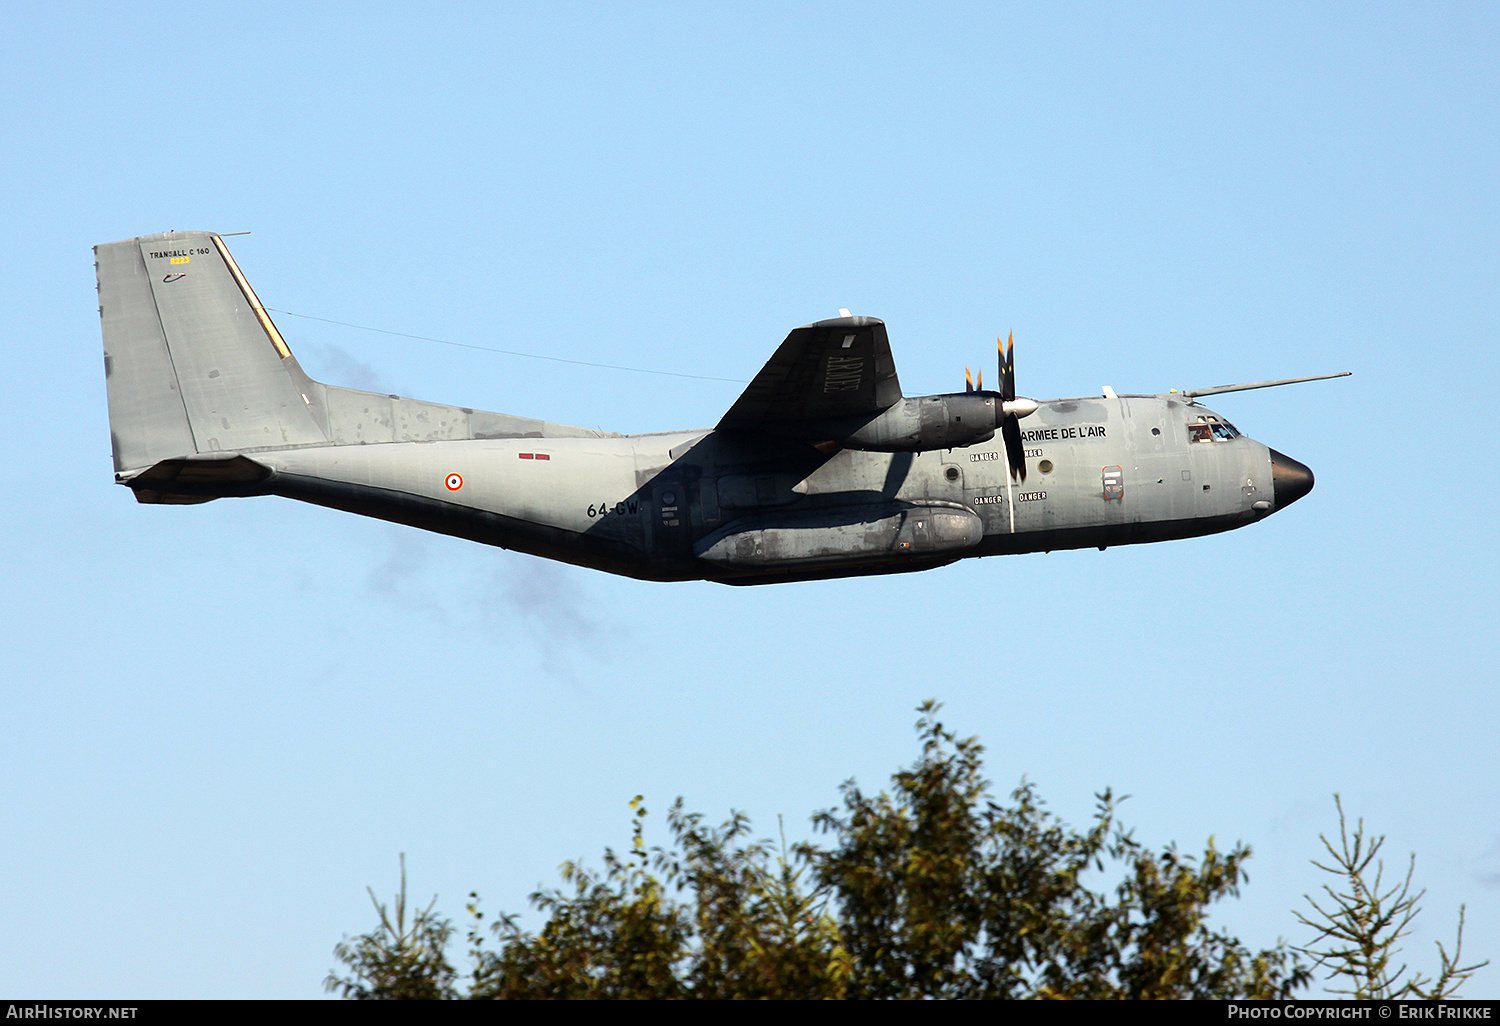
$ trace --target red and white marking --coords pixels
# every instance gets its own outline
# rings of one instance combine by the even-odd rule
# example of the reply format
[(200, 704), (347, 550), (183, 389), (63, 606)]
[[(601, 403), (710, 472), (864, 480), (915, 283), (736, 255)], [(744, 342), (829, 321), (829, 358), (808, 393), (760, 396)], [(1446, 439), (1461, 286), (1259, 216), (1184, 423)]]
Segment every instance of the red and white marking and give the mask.
[(461, 474), (455, 473), (449, 473), (445, 480), (445, 485), (448, 490), (453, 491), (458, 491), (464, 486), (464, 480)]

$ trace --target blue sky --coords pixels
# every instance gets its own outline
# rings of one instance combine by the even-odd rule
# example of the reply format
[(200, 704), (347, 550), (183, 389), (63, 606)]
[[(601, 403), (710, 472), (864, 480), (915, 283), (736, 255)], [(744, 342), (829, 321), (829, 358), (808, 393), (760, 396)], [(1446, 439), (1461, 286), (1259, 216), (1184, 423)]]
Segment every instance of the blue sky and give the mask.
[[(1427, 910), (1407, 956), (1422, 968), (1467, 903), (1467, 953), (1500, 958), (1500, 716), (1497, 712), (1493, 398), (1498, 393), (1497, 14), (1493, 5), (436, 5), (59, 5), (5, 5), (0, 20), (5, 418), (0, 711), (0, 991), (31, 996), (317, 997), (339, 938), (373, 926), (365, 885), (389, 895), (405, 851), (412, 889), (457, 916), (469, 890), (512, 912), (565, 861), (626, 842), (633, 794), (661, 813), (676, 795), (713, 818), (743, 808), (769, 834), (781, 815), (795, 835), (851, 776), (869, 790), (915, 757), (915, 706), (936, 696), (955, 729), (982, 737), (997, 790), (1030, 778), (1058, 814), (1081, 825), (1103, 787), (1130, 794), (1122, 816), (1150, 844), (1251, 843), (1251, 884), (1215, 921), (1253, 944), (1303, 940), (1290, 912), (1319, 881), (1319, 833), (1337, 829), (1332, 794), (1388, 840), (1393, 865), (1414, 851)], [(711, 426), (741, 385), (562, 365), (340, 327), (310, 317), (566, 359), (747, 381), (792, 327), (848, 309), (885, 318), (906, 392), (949, 392), (1014, 329), (1020, 391), (1039, 398), (1354, 371), (1352, 379), (1216, 397), (1213, 408), (1317, 472), (1316, 491), (1288, 511), (1241, 532), (1161, 545), (974, 560), (927, 574), (752, 589), (629, 581), (271, 498), (143, 507), (112, 482), (90, 246), (172, 228), (236, 232), (233, 252), (309, 372), (329, 382), (627, 432)], [(1489, 967), (1467, 993), (1500, 995), (1500, 968)]]

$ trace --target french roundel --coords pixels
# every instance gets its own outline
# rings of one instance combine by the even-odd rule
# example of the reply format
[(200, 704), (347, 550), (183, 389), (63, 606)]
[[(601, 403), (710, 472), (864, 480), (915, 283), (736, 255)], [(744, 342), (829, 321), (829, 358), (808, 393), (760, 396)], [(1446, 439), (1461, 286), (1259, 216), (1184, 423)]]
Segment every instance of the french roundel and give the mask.
[(459, 473), (450, 473), (445, 480), (445, 484), (448, 490), (452, 491), (456, 491), (462, 488), (464, 483), (463, 478)]

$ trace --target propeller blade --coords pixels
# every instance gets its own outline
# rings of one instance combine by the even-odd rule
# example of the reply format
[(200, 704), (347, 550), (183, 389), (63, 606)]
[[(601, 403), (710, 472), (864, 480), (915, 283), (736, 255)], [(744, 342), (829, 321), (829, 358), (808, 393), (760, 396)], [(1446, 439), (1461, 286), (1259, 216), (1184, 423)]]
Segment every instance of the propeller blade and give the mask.
[(1004, 399), (1005, 365), (1005, 357), (1004, 346), (1001, 339), (997, 334), (998, 371), (999, 375), (999, 387), (1002, 400)]
[(965, 371), (966, 393), (970, 393), (974, 391), (974, 387), (969, 367), (966, 365)]
[(1011, 332), (1008, 343), (1002, 345), (997, 335), (997, 347), (1000, 351), (999, 357), (1001, 381), (1000, 386), (1000, 392), (1003, 400), (1012, 400), (1016, 398), (1014, 371), (1013, 342), (1013, 332)]
[(1025, 454), (1018, 417), (1013, 416), (1005, 416), (1001, 426), (1001, 431), (1010, 471), (1013, 478), (1018, 477), (1023, 483), (1026, 478), (1026, 467)]
[(997, 336), (997, 345), (1000, 381), (999, 395), (1001, 401), (996, 405), (997, 425), (1001, 435), (1011, 476), (1024, 482), (1026, 477), (1025, 453), (1018, 417), (1035, 412), (1037, 405), (1033, 400), (1026, 400), (1016, 403), (1013, 348), (1014, 338), (1012, 331), (1006, 341)]

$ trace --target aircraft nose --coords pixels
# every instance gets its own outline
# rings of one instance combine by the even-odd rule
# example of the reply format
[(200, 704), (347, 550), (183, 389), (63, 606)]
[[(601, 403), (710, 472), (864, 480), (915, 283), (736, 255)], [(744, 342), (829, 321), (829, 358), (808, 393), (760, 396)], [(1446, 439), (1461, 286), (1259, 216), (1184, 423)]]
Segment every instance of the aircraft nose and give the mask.
[(1273, 494), (1276, 509), (1281, 509), (1302, 497), (1312, 490), (1314, 482), (1312, 471), (1305, 465), (1273, 449), (1269, 449), (1273, 471)]

